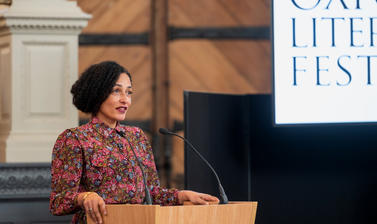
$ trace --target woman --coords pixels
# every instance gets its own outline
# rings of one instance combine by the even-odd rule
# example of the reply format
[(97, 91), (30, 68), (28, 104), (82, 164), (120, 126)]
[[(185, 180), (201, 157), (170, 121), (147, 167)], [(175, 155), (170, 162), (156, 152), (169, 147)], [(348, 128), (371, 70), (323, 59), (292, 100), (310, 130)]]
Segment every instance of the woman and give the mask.
[(143, 203), (145, 193), (141, 170), (138, 165), (133, 150), (140, 160), (147, 178), (147, 185), (151, 193), (153, 204), (170, 205), (178, 205), (186, 201), (190, 201), (195, 204), (206, 204), (210, 201), (218, 202), (218, 198), (205, 194), (182, 190), (161, 188), (155, 166), (152, 150), (145, 134), (139, 128), (119, 125), (119, 121), (124, 120), (131, 105), (132, 81), (130, 73), (121, 66), (114, 62), (107, 61), (90, 66), (81, 76), (72, 87), (71, 92), (73, 96), (73, 104), (81, 111), (92, 114), (92, 120), (88, 123), (78, 127), (65, 130), (58, 138), (53, 149), (52, 162), (52, 180), (50, 200), (50, 210), (55, 215), (75, 214), (71, 223), (86, 223), (85, 213), (97, 223), (102, 223), (102, 218), (106, 213), (105, 204), (128, 203)]

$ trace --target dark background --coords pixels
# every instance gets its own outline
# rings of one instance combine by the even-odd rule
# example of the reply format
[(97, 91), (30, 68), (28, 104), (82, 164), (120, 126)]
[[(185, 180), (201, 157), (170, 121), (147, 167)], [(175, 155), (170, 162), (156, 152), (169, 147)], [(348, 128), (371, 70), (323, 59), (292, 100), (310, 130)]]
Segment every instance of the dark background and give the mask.
[[(273, 127), (273, 111), (271, 95), (229, 95), (185, 92), (185, 135), (203, 154), (207, 158), (217, 171), (230, 200), (245, 200), (258, 201), (256, 224), (293, 223), (301, 224), (314, 223), (331, 224), (335, 223), (350, 224), (358, 223), (362, 224), (377, 223), (377, 137), (377, 125), (358, 125), (354, 124), (330, 125), (316, 125)], [(186, 145), (185, 150), (185, 188), (218, 195), (215, 179), (202, 162), (188, 150)]]

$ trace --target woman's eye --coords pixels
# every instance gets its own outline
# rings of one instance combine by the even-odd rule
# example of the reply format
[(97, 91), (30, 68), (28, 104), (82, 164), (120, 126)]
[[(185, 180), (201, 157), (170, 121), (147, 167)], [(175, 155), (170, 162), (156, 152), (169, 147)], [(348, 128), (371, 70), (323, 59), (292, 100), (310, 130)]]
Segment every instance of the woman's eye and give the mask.
[(124, 93), (122, 89), (113, 89), (111, 93), (119, 95), (123, 93), (124, 94), (128, 96), (133, 94), (133, 91), (131, 90), (125, 90)]

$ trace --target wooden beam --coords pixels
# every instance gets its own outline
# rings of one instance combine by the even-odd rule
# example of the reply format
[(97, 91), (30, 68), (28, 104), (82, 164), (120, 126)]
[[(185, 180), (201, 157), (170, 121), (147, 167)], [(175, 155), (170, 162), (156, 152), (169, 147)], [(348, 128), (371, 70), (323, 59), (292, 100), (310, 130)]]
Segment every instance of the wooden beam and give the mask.
[(257, 26), (253, 27), (211, 27), (191, 28), (173, 27), (169, 27), (169, 40), (182, 39), (202, 39), (223, 40), (258, 40), (263, 39), (261, 40), (266, 40), (270, 39), (270, 27), (266, 26), (262, 26), (258, 27)]
[(151, 0), (151, 8), (152, 6), (151, 15), (151, 30), (150, 41), (152, 52), (152, 73), (153, 79), (152, 94), (152, 123), (153, 145), (155, 152), (156, 160), (160, 173), (160, 175), (166, 184), (164, 185), (168, 185), (170, 175), (164, 171), (169, 171), (169, 160), (167, 150), (167, 138), (158, 134), (158, 129), (161, 127), (169, 128), (170, 119), (169, 114), (169, 79), (168, 56), (168, 0)]
[[(258, 27), (244, 27), (206, 27), (198, 28), (168, 27), (167, 28), (168, 41), (172, 41), (178, 39), (198, 39), (221, 40), (270, 40), (270, 27), (266, 26)], [(94, 46), (98, 45), (102, 46), (119, 45), (149, 45), (150, 38), (149, 36), (149, 32), (143, 32), (139, 33), (84, 33), (79, 35), (79, 46)]]
[(0, 0), (0, 5), (11, 5), (12, 4), (12, 0)]
[(92, 45), (148, 45), (149, 43), (149, 33), (145, 32), (143, 33), (121, 33), (115, 34), (101, 33), (103, 34), (95, 33), (88, 33), (80, 34), (79, 37), (79, 45), (81, 46)]

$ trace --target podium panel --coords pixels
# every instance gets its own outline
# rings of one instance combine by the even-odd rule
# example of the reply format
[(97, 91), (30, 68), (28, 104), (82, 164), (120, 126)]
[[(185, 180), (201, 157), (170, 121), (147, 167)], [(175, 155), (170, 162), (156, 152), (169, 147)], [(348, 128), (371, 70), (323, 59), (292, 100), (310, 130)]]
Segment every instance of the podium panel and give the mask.
[[(229, 204), (223, 205), (196, 205), (174, 206), (144, 205), (133, 205), (129, 204), (113, 205), (106, 205), (108, 215), (104, 217), (104, 224), (204, 224), (231, 224), (235, 223), (240, 224), (254, 224), (255, 220), (257, 206), (257, 202), (230, 202)], [(95, 224), (95, 222), (89, 218), (87, 224)]]

